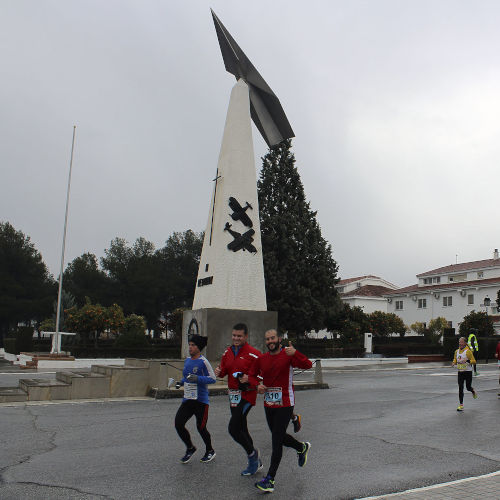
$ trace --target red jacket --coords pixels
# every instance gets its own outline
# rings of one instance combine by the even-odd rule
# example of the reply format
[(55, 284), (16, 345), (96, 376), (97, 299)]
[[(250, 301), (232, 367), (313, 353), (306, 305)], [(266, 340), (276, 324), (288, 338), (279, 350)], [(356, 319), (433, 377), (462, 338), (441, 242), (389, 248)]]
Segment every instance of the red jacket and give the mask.
[[(251, 366), (258, 358), (261, 354), (261, 352), (250, 345), (251, 344), (246, 343), (237, 351), (236, 357), (234, 354), (231, 346), (227, 348), (222, 357), (221, 362), (219, 367), (221, 371), (220, 377), (228, 376), (228, 389), (239, 390), (238, 379), (233, 376), (233, 373), (240, 372), (248, 374)], [(255, 388), (257, 384), (250, 384), (250, 387), (254, 390), (245, 391), (241, 391), (241, 397), (255, 406), (257, 393)]]
[(260, 356), (251, 367), (249, 374), (249, 380), (252, 385), (261, 383), (267, 387), (266, 393), (264, 396), (264, 405), (267, 407), (289, 407), (295, 405), (293, 382), (293, 367), (307, 369), (312, 368), (312, 362), (303, 354), (298, 351), (292, 356), (288, 356), (283, 348), (278, 354), (273, 355), (268, 352)]

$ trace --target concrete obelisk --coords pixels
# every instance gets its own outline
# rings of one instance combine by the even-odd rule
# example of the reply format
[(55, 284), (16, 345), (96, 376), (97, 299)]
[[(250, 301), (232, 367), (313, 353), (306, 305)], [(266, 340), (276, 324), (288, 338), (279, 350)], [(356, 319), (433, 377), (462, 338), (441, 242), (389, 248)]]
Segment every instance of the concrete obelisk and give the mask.
[[(248, 86), (241, 78), (233, 87), (229, 104), (222, 143), (204, 240), (193, 304), (193, 309), (215, 308), (262, 311), (267, 311), (256, 181)], [(255, 250), (243, 247), (235, 251), (230, 250), (227, 246), (236, 240), (235, 233), (241, 236), (251, 231), (251, 243)], [(237, 202), (248, 217), (246, 226), (241, 220), (233, 220), (234, 212), (230, 205), (233, 199)]]
[(276, 144), (294, 135), (279, 100), (217, 17), (212, 11), (215, 26), (226, 69), (238, 79), (231, 93), (205, 234), (192, 310), (183, 312), (182, 356), (187, 356), (188, 334), (197, 333), (208, 337), (206, 356), (211, 361), (218, 361), (230, 340), (231, 327), (238, 322), (246, 323), (249, 328), (249, 337), (251, 344), (262, 350), (264, 346), (264, 334), (267, 329), (277, 328), (277, 312), (267, 310), (257, 191), (257, 183), (251, 125), (252, 119), (269, 146)]

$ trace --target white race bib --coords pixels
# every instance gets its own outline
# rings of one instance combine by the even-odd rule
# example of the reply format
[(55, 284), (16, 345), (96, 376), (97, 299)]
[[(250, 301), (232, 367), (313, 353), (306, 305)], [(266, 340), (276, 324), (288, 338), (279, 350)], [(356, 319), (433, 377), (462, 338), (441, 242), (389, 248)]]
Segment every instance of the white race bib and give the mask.
[(230, 404), (231, 407), (235, 407), (240, 403), (241, 399), (241, 392), (242, 391), (238, 390), (229, 389), (228, 391)]
[(269, 388), (269, 386), (266, 390), (264, 397), (264, 401), (269, 404), (280, 405), (281, 407), (282, 403), (282, 388), (280, 387), (275, 387)]
[(197, 400), (198, 396), (198, 388), (197, 383), (187, 383), (187, 381), (184, 385), (184, 398), (187, 399), (193, 400)]
[(466, 371), (467, 369), (468, 368), (466, 363), (458, 363), (457, 365), (457, 369), (460, 371)]

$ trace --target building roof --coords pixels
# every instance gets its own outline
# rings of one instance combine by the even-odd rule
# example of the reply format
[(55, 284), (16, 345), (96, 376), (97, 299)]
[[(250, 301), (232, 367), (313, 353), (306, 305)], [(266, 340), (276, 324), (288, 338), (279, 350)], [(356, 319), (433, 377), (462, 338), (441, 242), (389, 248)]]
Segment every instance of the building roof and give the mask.
[[(480, 285), (493, 285), (498, 284), (500, 287), (500, 277), (492, 278), (457, 282), (433, 284), (433, 285), (418, 286), (418, 284), (410, 285), (410, 286), (395, 290), (391, 290), (383, 295), (385, 296), (394, 295), (400, 295), (414, 292), (415, 293), (425, 293), (439, 291), (443, 291), (451, 289), (458, 289), (476, 287)], [(496, 300), (494, 297), (492, 301)]]
[(341, 298), (350, 297), (378, 297), (382, 298), (383, 295), (394, 291), (393, 289), (384, 286), (376, 285), (366, 285), (346, 293), (341, 294)]
[(491, 258), (493, 259), (489, 259), (464, 263), (450, 265), (439, 268), (423, 273), (417, 275), (418, 278), (427, 276), (432, 275), (450, 273), (460, 272), (490, 267), (500, 267), (500, 259), (496, 258)]
[(345, 285), (350, 283), (358, 281), (364, 279), (370, 278), (381, 279), (380, 277), (372, 275), (367, 275), (363, 276), (351, 278), (340, 280), (337, 284), (337, 286)]

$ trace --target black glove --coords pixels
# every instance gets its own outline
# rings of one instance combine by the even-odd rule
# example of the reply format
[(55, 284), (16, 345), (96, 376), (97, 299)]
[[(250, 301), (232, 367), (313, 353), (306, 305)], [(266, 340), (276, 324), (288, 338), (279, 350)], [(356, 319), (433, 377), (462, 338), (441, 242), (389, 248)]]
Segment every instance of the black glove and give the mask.
[(180, 389), (181, 385), (181, 384), (180, 382), (176, 382), (175, 387), (176, 389)]
[(198, 380), (198, 376), (194, 374), (190, 374), (187, 376), (187, 380), (192, 383), (196, 383)]

